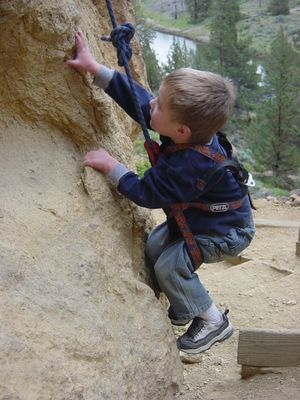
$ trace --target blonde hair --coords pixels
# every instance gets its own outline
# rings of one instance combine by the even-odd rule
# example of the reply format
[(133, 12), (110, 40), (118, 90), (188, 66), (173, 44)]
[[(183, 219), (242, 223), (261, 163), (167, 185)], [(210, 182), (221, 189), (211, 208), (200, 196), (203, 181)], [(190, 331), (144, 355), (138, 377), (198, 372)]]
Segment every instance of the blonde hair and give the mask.
[(226, 122), (231, 112), (236, 96), (236, 89), (232, 81), (228, 78), (224, 78), (217, 74), (211, 72), (195, 70), (188, 68), (182, 68), (174, 71), (165, 77), (162, 83), (167, 101), (167, 106), (173, 119), (178, 122), (189, 127), (192, 133), (191, 142), (202, 144), (208, 143), (216, 132), (220, 130)]

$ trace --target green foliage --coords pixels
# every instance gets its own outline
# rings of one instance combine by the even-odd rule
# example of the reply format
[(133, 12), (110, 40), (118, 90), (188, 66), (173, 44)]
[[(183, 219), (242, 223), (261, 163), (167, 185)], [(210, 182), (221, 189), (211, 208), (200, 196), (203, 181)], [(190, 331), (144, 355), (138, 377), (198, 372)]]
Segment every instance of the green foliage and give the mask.
[[(134, 153), (136, 160), (135, 164), (138, 177), (141, 178), (144, 176), (145, 171), (149, 169), (151, 167), (144, 145), (145, 140), (142, 133), (137, 137), (137, 138), (134, 143)], [(149, 132), (151, 138), (158, 141), (159, 137), (159, 136), (156, 132), (150, 131)]]
[(273, 191), (274, 196), (276, 197), (285, 196), (290, 197), (290, 194), (288, 190), (283, 189), (275, 187), (275, 188), (272, 189)]
[(168, 53), (167, 58), (168, 62), (167, 63), (164, 67), (165, 72), (169, 73), (177, 69), (190, 66), (189, 65), (189, 54), (185, 42), (183, 46), (182, 47), (174, 35), (173, 38), (172, 44)]
[(151, 47), (151, 43), (152, 43), (155, 37), (156, 33), (151, 29), (145, 25), (139, 25), (138, 31), (142, 52), (144, 61), (146, 66), (147, 76), (148, 83), (152, 91), (156, 91), (159, 87), (163, 77), (163, 71), (159, 64), (157, 56), (155, 52)]
[(281, 15), (288, 15), (289, 13), (289, 0), (270, 0), (270, 4), (269, 5), (268, 10), (271, 14), (276, 16)]
[(254, 167), (255, 171), (259, 173), (263, 173), (264, 172), (266, 168), (259, 163), (260, 162), (255, 162)]
[[(188, 66), (198, 69), (215, 71), (232, 78), (238, 86), (239, 92), (236, 111), (225, 126), (228, 133), (238, 130), (243, 134), (247, 129), (247, 144), (242, 143), (238, 150), (239, 159), (250, 170), (261, 171), (272, 170), (273, 174), (267, 178), (264, 187), (268, 186), (270, 196), (275, 192), (275, 185), (290, 189), (294, 184), (286, 177), (290, 173), (299, 174), (300, 124), (300, 114), (296, 102), (299, 97), (299, 74), (296, 66), (299, 65), (299, 53), (296, 63), (294, 57), (300, 50), (300, 21), (297, 14), (271, 16), (267, 11), (268, 0), (259, 1), (215, 0), (204, 21), (196, 27), (188, 24), (189, 15), (183, 12), (175, 20), (173, 14), (165, 15), (164, 10), (173, 7), (174, 2), (141, 0), (143, 6), (148, 3), (147, 17), (154, 18), (157, 24), (184, 29), (188, 28), (190, 37), (209, 36), (208, 28), (211, 29), (210, 44), (216, 44), (214, 48), (205, 44), (199, 44), (196, 52), (187, 52), (178, 43), (170, 49), (168, 63), (166, 67), (167, 72), (183, 66)], [(257, 87), (256, 63), (249, 64), (253, 59), (254, 47), (258, 57), (263, 58), (257, 62), (265, 67), (266, 73), (263, 86)], [(284, 42), (276, 36), (281, 23), (284, 28), (283, 33), (289, 36), (289, 44), (293, 43), (294, 50), (291, 54), (288, 49), (284, 57), (280, 49)], [(139, 173), (141, 177), (149, 165), (139, 160)], [(254, 191), (259, 192), (262, 184), (259, 180)], [(295, 7), (300, 2), (290, 0), (290, 6)], [(136, 152), (145, 152), (142, 144), (140, 150), (136, 146)], [(147, 61), (147, 71), (152, 62)], [(241, 6), (243, 14), (241, 19), (240, 8)], [(290, 78), (284, 82), (284, 76)], [(267, 52), (268, 61), (264, 57)], [(180, 18), (181, 26), (177, 25)], [(251, 149), (244, 150), (248, 145)], [(157, 13), (157, 7), (162, 9)], [(250, 33), (254, 34), (252, 39)], [(285, 63), (285, 59), (290, 61)]]
[[(238, 158), (240, 162), (244, 164), (245, 168), (249, 170), (252, 169), (255, 161), (253, 157), (253, 153), (251, 149), (247, 148), (243, 148), (245, 149), (240, 149), (238, 152)], [(247, 163), (247, 168), (246, 166)]]
[(289, 36), (296, 35), (298, 32), (298, 30), (296, 26), (288, 26), (290, 27), (286, 27), (286, 34)]
[[(144, 137), (142, 133), (140, 133), (140, 134), (136, 139), (134, 143), (134, 154), (142, 158), (146, 155), (146, 151), (144, 147), (144, 143), (145, 141)], [(159, 143), (160, 140), (159, 135), (157, 132), (150, 130), (148, 131), (151, 138)]]
[(258, 175), (256, 179), (256, 186), (258, 183), (258, 189), (261, 190), (262, 188), (263, 187), (267, 189), (269, 189), (269, 195), (276, 196), (289, 196), (289, 190), (283, 189), (279, 187), (276, 186), (269, 176), (262, 175)]
[[(294, 35), (295, 29), (300, 29), (300, 23), (299, 12), (292, 12), (288, 15), (274, 16), (270, 14), (267, 10), (270, 0), (238, 0), (241, 18), (236, 20), (237, 27), (239, 31), (239, 36), (244, 37), (247, 35), (252, 35), (253, 39), (251, 47), (257, 54), (262, 55), (267, 50), (268, 52), (270, 43), (274, 38), (279, 27), (278, 24), (283, 24), (289, 35)], [(210, 35), (210, 25), (212, 19), (218, 11), (218, 3), (214, 0), (206, 15), (200, 14), (201, 23), (191, 24), (189, 14), (184, 8), (184, 0), (135, 0), (134, 3), (140, 3), (145, 16), (147, 16), (147, 24), (153, 24), (153, 28), (158, 25), (166, 27), (180, 29), (185, 31), (191, 39), (199, 40), (202, 37), (206, 37)], [(289, 0), (290, 8), (299, 5), (299, 0)], [(173, 10), (176, 4), (179, 12), (175, 20)], [(228, 1), (234, 6), (236, 1)], [(259, 35), (255, 36), (258, 29), (260, 29)]]
[(148, 159), (141, 159), (136, 161), (136, 168), (138, 177), (141, 178), (143, 177), (145, 172), (151, 167), (151, 165)]
[(185, 3), (188, 14), (189, 12), (190, 20), (192, 23), (196, 23), (202, 20), (204, 16), (206, 16), (211, 5), (212, 1), (213, 0), (185, 0)]
[(295, 50), (300, 51), (300, 29), (298, 29), (295, 36), (293, 36), (293, 45)]
[(252, 40), (250, 36), (238, 39), (238, 33), (236, 23), (240, 16), (239, 1), (215, 0), (216, 7), (215, 16), (211, 25), (211, 33), (208, 57), (212, 64), (212, 69), (224, 76), (228, 76), (233, 79), (239, 88), (255, 89), (257, 84), (257, 77), (255, 65), (251, 64), (252, 52), (250, 48)]
[(234, 24), (238, 22), (242, 17), (240, 10), (240, 1), (238, 0), (214, 0), (212, 7), (214, 16), (218, 15), (220, 18), (222, 14), (226, 19), (230, 18), (230, 19)]
[(275, 186), (268, 176), (261, 175), (257, 175), (254, 177), (255, 181), (255, 186), (253, 187), (249, 187), (249, 192), (252, 197), (257, 198), (265, 197), (270, 196), (276, 197), (279, 196), (285, 196), (289, 198), (290, 194), (289, 190), (282, 189)]
[(144, 143), (145, 139), (141, 136), (138, 136), (134, 143), (134, 153), (135, 155), (139, 155), (145, 153)]
[(257, 112), (256, 117), (252, 119), (247, 135), (249, 147), (252, 148), (255, 159), (266, 169), (271, 169), (273, 173), (271, 180), (274, 185), (283, 188), (291, 187), (291, 182), (289, 182), (287, 176), (292, 173), (297, 173), (300, 164), (299, 153), (296, 144), (300, 134), (300, 129), (295, 124), (296, 117), (299, 113), (298, 97), (300, 90), (300, 80), (298, 71), (299, 59), (299, 55), (288, 41), (282, 26), (271, 46), (271, 49), (266, 61), (267, 68), (265, 81), (269, 94), (259, 105)]
[(144, 61), (146, 66), (147, 76), (148, 83), (152, 91), (154, 92), (158, 90), (162, 80), (163, 76), (163, 71), (159, 64), (157, 57), (150, 45), (150, 43), (146, 43), (142, 48), (142, 50)]
[(166, 27), (171, 27), (180, 29), (184, 29), (189, 23), (189, 18), (188, 13), (182, 11), (183, 0), (173, 0), (172, 2), (164, 0), (155, 1), (149, 0), (146, 1), (142, 0), (134, 0), (135, 10), (138, 3), (139, 12), (142, 17), (142, 19), (139, 15), (138, 23), (145, 23), (146, 16), (148, 20), (147, 24), (151, 24), (150, 19), (155, 21), (155, 24), (159, 24)]

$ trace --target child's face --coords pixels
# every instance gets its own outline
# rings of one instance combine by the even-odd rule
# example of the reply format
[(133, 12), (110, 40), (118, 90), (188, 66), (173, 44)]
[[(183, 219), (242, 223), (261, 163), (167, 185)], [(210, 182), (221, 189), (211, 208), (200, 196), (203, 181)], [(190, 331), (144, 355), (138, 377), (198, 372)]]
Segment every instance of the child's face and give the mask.
[(163, 83), (160, 88), (158, 93), (158, 97), (155, 98), (150, 101), (149, 104), (151, 108), (150, 113), (151, 118), (150, 123), (150, 127), (161, 135), (169, 137), (175, 142), (176, 142), (177, 131), (180, 124), (176, 122), (171, 118), (171, 114), (168, 108), (166, 98), (165, 89)]

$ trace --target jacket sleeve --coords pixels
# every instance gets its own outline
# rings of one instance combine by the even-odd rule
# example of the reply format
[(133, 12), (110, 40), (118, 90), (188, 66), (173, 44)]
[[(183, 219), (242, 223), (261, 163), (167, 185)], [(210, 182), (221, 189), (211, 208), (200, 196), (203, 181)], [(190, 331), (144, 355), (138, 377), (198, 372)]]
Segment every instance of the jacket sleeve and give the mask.
[[(94, 83), (97, 86), (101, 87), (132, 119), (139, 123), (139, 121), (134, 102), (131, 88), (126, 75), (116, 70), (111, 70), (104, 66), (102, 66), (99, 75), (95, 78)], [(150, 110), (149, 101), (155, 97), (150, 92), (138, 83), (133, 82), (137, 96), (139, 102), (148, 128), (150, 128), (149, 124), (150, 118)]]

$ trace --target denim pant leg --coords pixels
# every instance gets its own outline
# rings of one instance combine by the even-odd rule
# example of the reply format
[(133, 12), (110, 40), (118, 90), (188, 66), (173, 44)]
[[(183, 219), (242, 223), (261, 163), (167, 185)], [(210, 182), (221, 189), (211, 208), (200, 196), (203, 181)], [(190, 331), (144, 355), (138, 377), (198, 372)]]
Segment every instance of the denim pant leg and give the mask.
[(169, 245), (170, 241), (168, 226), (167, 222), (165, 221), (152, 230), (149, 234), (146, 244), (145, 252), (146, 260), (147, 267), (149, 268), (153, 283), (156, 289), (161, 292), (163, 291), (160, 286), (157, 280), (154, 269), (157, 260), (166, 247)]
[(208, 232), (204, 234), (196, 235), (196, 240), (201, 250), (204, 263), (214, 263), (222, 261), (235, 256), (241, 253), (244, 249), (248, 247), (252, 240), (255, 234), (255, 225), (252, 218), (249, 223), (245, 228), (241, 228), (237, 227), (230, 229), (226, 235), (217, 235), (213, 232)]
[(191, 319), (205, 310), (212, 304), (212, 300), (204, 287), (201, 283), (198, 276), (195, 272), (186, 248), (184, 240), (179, 240), (170, 244), (167, 222), (164, 222), (152, 231), (149, 236), (146, 246), (146, 256), (150, 270), (154, 271), (156, 279), (161, 289), (166, 295), (176, 315), (180, 319)]

